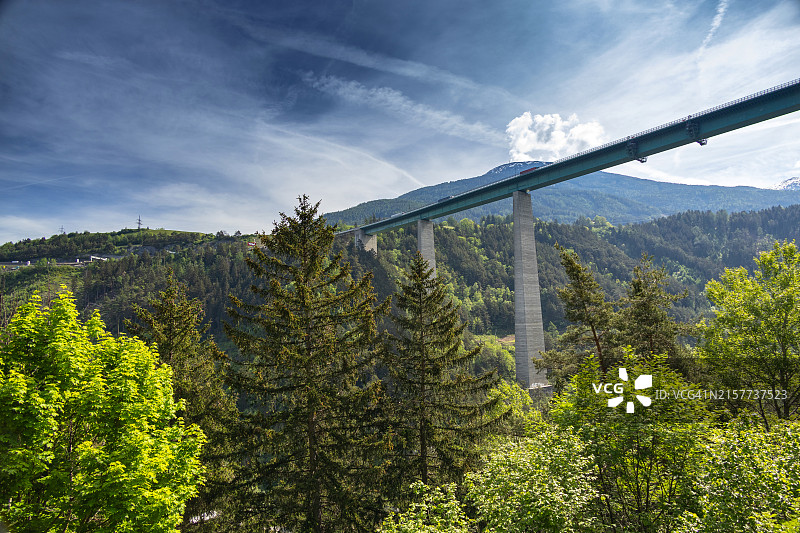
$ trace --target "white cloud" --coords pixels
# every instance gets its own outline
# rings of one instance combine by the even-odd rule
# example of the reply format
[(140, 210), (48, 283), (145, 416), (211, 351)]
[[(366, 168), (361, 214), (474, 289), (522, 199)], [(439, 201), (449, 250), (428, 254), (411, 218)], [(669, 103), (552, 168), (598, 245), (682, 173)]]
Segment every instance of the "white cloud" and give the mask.
[(721, 25), (729, 4), (729, 0), (720, 0), (717, 6), (716, 13), (708, 32), (702, 43), (698, 53), (701, 54), (712, 40), (718, 29)]
[(380, 71), (431, 82), (444, 83), (466, 89), (477, 89), (479, 85), (466, 78), (429, 65), (366, 51), (362, 49), (340, 43), (329, 38), (295, 30), (287, 31), (276, 28), (262, 29), (254, 29), (250, 27), (258, 36), (277, 45), (320, 57), (329, 58)]
[(509, 156), (514, 161), (524, 161), (534, 159), (540, 159), (549, 160), (572, 154), (602, 144), (605, 139), (605, 134), (602, 126), (597, 122), (580, 123), (575, 113), (564, 120), (559, 114), (533, 115), (527, 111), (514, 119), (507, 125), (506, 132), (510, 145)]
[(470, 123), (462, 116), (443, 110), (436, 109), (412, 100), (399, 91), (387, 87), (369, 88), (357, 82), (345, 80), (332, 76), (315, 77), (308, 73), (304, 79), (311, 86), (323, 92), (336, 96), (354, 104), (364, 105), (393, 115), (407, 122), (444, 134), (484, 144), (503, 146), (503, 134), (480, 122)]

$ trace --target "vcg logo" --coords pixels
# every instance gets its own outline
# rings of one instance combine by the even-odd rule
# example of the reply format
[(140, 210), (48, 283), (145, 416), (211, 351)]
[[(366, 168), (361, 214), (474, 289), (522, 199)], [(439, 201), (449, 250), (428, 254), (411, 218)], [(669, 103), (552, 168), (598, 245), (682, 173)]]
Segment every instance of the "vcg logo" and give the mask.
[[(595, 393), (600, 393), (601, 390), (607, 394), (617, 394), (617, 396), (608, 400), (608, 407), (615, 408), (621, 404), (624, 400), (623, 394), (626, 386), (623, 382), (628, 382), (628, 377), (627, 370), (621, 367), (619, 370), (619, 376), (622, 382), (616, 383), (609, 383), (591, 384)], [(645, 374), (638, 376), (634, 382), (634, 390), (640, 390), (652, 387), (652, 375)], [(646, 407), (651, 405), (651, 397), (637, 394), (636, 397), (641, 404)], [(634, 413), (634, 402), (629, 400), (626, 404), (626, 413)]]

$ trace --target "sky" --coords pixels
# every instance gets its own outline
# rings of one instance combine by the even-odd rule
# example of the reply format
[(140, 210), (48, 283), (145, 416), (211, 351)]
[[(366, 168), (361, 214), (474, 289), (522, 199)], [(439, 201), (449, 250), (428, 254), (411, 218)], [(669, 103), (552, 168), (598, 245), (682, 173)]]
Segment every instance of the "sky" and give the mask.
[[(280, 212), (290, 213), (303, 193), (329, 213), (377, 198), (391, 198), (422, 186), (476, 176), (508, 161), (553, 160), (800, 77), (800, 0), (401, 0), (19, 0), (0, 0), (0, 243), (76, 231), (113, 231), (137, 226), (193, 231), (270, 231)], [(771, 187), (790, 176), (800, 176), (800, 112), (709, 139), (708, 146), (691, 145), (614, 168), (614, 172), (650, 179), (685, 183)]]

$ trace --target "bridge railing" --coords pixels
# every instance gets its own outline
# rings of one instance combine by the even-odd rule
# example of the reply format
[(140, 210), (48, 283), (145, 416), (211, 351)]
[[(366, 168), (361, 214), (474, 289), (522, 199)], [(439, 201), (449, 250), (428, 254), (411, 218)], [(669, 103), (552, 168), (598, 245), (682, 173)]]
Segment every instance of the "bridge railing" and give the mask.
[[(776, 92), (789, 87), (800, 85), (800, 78), (799, 78), (738, 99), (724, 103), (691, 115), (621, 138), (559, 159), (550, 164), (546, 164), (545, 167), (553, 166), (585, 156), (644, 136), (682, 124), (686, 124), (690, 119), (700, 119), (718, 111), (727, 108)], [(496, 189), (505, 187), (507, 183), (519, 178), (523, 171), (516, 174), (495, 182), (489, 183), (471, 190), (455, 195), (451, 198), (442, 202), (441, 206), (455, 204), (467, 197), (474, 197), (480, 191), (490, 188)], [(397, 218), (405, 223), (417, 216), (427, 212), (432, 207), (439, 207), (440, 203), (434, 203), (403, 213)], [(379, 225), (390, 220), (395, 217), (391, 217), (377, 222), (365, 225), (365, 228), (374, 225)], [(536, 167), (537, 170), (544, 167)], [(442, 212), (438, 208), (436, 212)]]
[(800, 84), (800, 78), (781, 84), (735, 100), (727, 102), (688, 116), (657, 126), (648, 129), (629, 136), (606, 143), (556, 160), (553, 164), (560, 163), (625, 142), (630, 140), (636, 138), (686, 122), (691, 119), (705, 116), (721, 109), (727, 108), (752, 99), (795, 85)]
[[(752, 99), (795, 85), (800, 84), (800, 78), (763, 90), (713, 107), (694, 114), (689, 115), (649, 129), (584, 150), (556, 160), (552, 164), (558, 164), (629, 141), (636, 138), (686, 122), (693, 118), (699, 118), (705, 116), (721, 109), (727, 108)], [(500, 182), (494, 182), (478, 187), (472, 190), (478, 190), (495, 185)], [(511, 180), (518, 177), (519, 173), (499, 181)]]

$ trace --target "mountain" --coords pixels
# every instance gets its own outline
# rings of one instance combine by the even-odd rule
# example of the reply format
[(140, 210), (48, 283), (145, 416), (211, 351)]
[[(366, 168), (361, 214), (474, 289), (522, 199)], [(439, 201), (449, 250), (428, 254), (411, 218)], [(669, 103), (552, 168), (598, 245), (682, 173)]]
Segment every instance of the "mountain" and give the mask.
[(779, 184), (775, 189), (779, 190), (800, 191), (800, 177), (790, 177)]
[[(713, 211), (724, 210), (730, 212), (761, 210), (770, 207), (800, 204), (800, 179), (795, 178), (785, 181), (786, 187), (778, 190), (739, 186), (735, 187), (688, 185), (653, 181), (607, 172), (596, 172), (532, 192), (533, 212), (539, 219), (571, 222), (581, 217), (603, 216), (614, 225), (642, 222), (688, 210)], [(341, 222), (347, 224), (361, 224), (366, 220), (386, 218), (397, 212), (404, 212), (433, 203), (441, 198), (457, 194), (510, 177), (525, 169), (545, 165), (540, 160), (501, 165), (480, 176), (420, 188), (393, 199), (383, 199), (366, 202), (342, 211), (327, 213), (326, 218), (331, 222)], [(456, 217), (476, 220), (489, 215), (507, 215), (512, 213), (511, 198), (465, 211)]]

